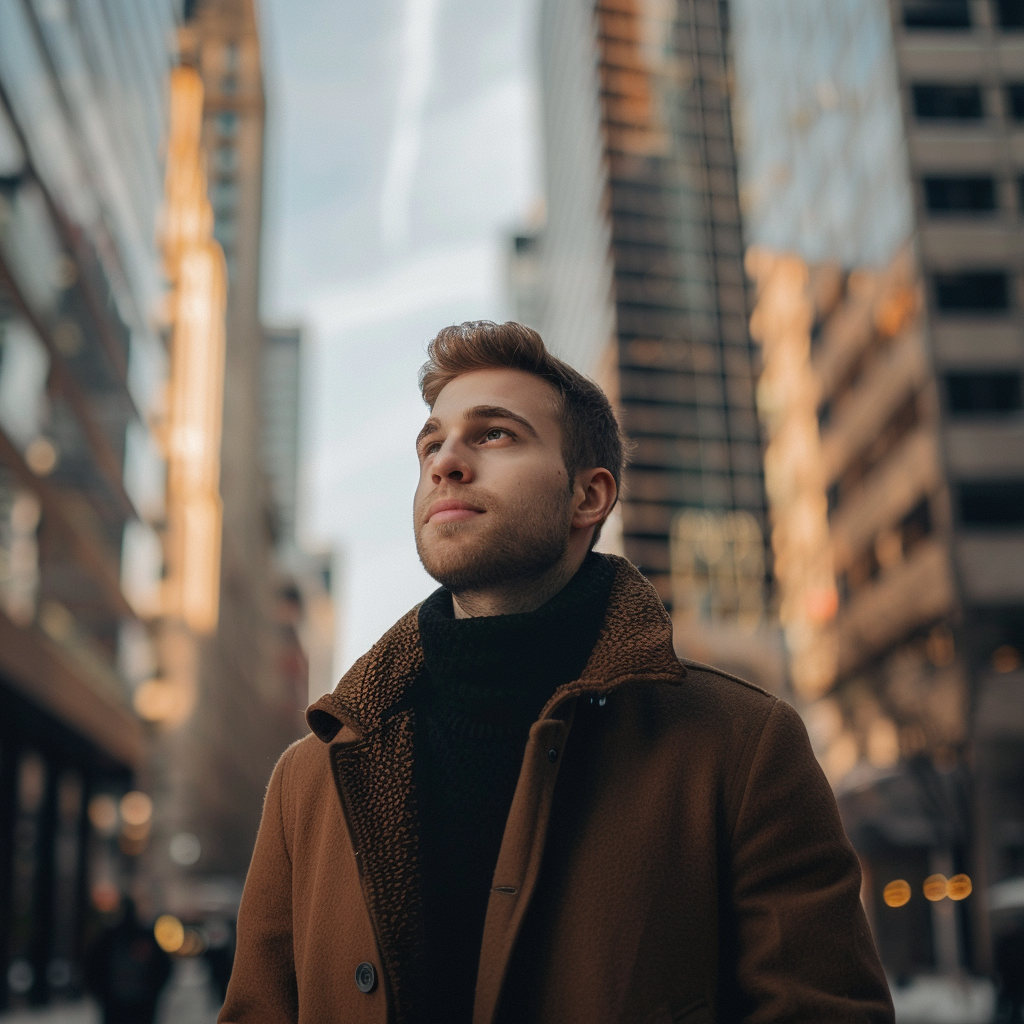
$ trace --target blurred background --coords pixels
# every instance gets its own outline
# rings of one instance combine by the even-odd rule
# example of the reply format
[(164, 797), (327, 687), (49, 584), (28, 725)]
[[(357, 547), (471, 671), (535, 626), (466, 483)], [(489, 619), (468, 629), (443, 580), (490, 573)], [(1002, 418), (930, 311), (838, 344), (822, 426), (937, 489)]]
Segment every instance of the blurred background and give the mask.
[(641, 567), (672, 613), (679, 654), (719, 665), (787, 698), (800, 710), (864, 867), (863, 899), (903, 1022), (1009, 1022), (1024, 968), (1024, 0), (384, 0), (374, 5), (307, 0), (3, 0), (0, 16), (0, 1019), (93, 1023), (101, 978), (126, 935), (149, 966), (135, 976), (162, 1022), (213, 1022), (230, 967), (235, 915), (271, 768), (286, 745), (304, 734), (303, 709), (433, 585), (416, 560), (409, 513), (417, 469), (412, 440), (425, 414), (415, 381), (426, 343), (443, 324), (478, 318), (521, 320), (607, 390), (636, 449), (621, 501), (601, 543)]

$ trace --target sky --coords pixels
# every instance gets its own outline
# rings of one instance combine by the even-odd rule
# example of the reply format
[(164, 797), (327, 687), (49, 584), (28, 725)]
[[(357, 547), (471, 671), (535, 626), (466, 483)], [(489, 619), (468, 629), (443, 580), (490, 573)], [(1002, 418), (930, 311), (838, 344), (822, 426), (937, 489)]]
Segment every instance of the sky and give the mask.
[(415, 551), (411, 510), (417, 470), (413, 440), (427, 413), (418, 392), (417, 375), (429, 339), (445, 324), (472, 319), (507, 319), (504, 273), (509, 234), (529, 220), (542, 192), (533, 65), (535, 0), (482, 4), (475, 0), (379, 0), (372, 4), (333, 0), (260, 0), (269, 113), (263, 315), (271, 322), (300, 322), (305, 328), (300, 535), (309, 547), (333, 546), (337, 551), (338, 675), (371, 646), (388, 627), (436, 586), (421, 568)]

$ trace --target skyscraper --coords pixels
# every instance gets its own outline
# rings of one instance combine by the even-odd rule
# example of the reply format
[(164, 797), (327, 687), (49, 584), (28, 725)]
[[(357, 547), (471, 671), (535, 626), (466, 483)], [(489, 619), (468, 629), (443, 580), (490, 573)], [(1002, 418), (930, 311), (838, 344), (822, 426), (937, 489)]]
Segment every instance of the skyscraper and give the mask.
[[(633, 0), (576, 0), (543, 4), (540, 38), (548, 219), (535, 243), (520, 242), (521, 257), (536, 260), (535, 324), (555, 352), (600, 381), (616, 403), (635, 452), (624, 479), (621, 519), (622, 550), (651, 580), (668, 606), (673, 604), (671, 545), (674, 519), (682, 508), (705, 509), (720, 525), (753, 523), (759, 532), (764, 526), (764, 502), (753, 386), (754, 356), (746, 330), (747, 303), (729, 94), (729, 33), (727, 5), (716, 0), (677, 0), (659, 5)], [(758, 578), (744, 599), (763, 605), (763, 582)]]
[[(148, 0), (123, 4), (116, 34), (96, 5), (21, 3), (0, 5), (0, 971), (0, 1005), (39, 1003), (80, 992), (84, 928), (89, 913), (114, 908), (150, 823), (146, 797), (119, 802), (148, 761), (145, 732), (131, 709), (132, 689), (155, 671), (156, 655), (145, 624), (159, 601), (165, 473), (153, 427), (166, 377), (166, 352), (159, 334), (163, 271), (154, 238), (163, 195), (161, 148), (167, 138), (166, 92), (175, 4)], [(136, 822), (133, 838), (124, 831), (128, 816)]]
[(155, 770), (164, 794), (159, 840), (150, 865), (164, 906), (182, 915), (232, 911), (237, 903), (259, 821), (266, 782), (277, 756), (300, 734), (307, 694), (304, 664), (284, 658), (273, 529), (274, 505), (263, 454), (264, 334), (259, 317), (264, 122), (265, 108), (258, 28), (253, 0), (200, 0), (187, 4), (179, 39), (181, 62), (196, 73), (203, 89), (201, 136), (214, 237), (223, 249), (227, 288), (219, 487), (222, 510), (220, 581), (215, 631), (196, 650), (197, 696), (189, 718), (164, 732)]
[(277, 601), (292, 657), (305, 661), (310, 704), (334, 686), (335, 611), (332, 595), (334, 579), (334, 553), (329, 550), (310, 552), (301, 542), (298, 529), (300, 486), (301, 389), (303, 364), (302, 331), (297, 327), (266, 327), (264, 331), (263, 410), (263, 457), (269, 479), (276, 520), (276, 552), (282, 575)]

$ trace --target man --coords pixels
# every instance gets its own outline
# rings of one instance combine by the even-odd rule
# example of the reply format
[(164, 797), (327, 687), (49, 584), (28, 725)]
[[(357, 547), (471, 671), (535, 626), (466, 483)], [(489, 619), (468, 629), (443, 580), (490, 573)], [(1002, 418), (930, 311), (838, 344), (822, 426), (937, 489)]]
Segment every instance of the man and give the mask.
[(757, 687), (675, 657), (670, 620), (649, 583), (624, 559), (593, 554), (591, 545), (617, 500), (624, 446), (610, 406), (601, 389), (547, 352), (537, 333), (519, 325), (480, 322), (444, 329), (431, 343), (420, 386), (431, 413), (416, 442), (421, 473), (413, 507), (418, 553), (442, 588), (397, 623), (306, 716), (313, 733), (287, 750), (274, 772), (239, 915), (235, 969), (220, 1020), (237, 1024), (283, 1022), (537, 1024), (746, 1021), (891, 1022), (891, 1003), (859, 900), (860, 872), (797, 714)]

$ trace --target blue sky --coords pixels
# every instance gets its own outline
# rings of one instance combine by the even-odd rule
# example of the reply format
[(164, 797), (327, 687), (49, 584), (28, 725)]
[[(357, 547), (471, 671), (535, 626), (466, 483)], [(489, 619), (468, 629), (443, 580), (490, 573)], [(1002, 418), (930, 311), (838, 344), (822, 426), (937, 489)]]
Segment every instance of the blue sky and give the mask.
[(334, 544), (340, 553), (338, 670), (348, 667), (398, 617), (435, 587), (415, 557), (410, 507), (416, 475), (413, 439), (426, 414), (415, 383), (426, 343), (441, 325), (468, 319), (505, 317), (504, 264), (508, 233), (527, 220), (541, 193), (533, 76), (534, 0), (511, 0), (493, 5), (464, 0), (381, 0), (373, 5), (323, 0), (261, 0), (265, 69), (270, 103), (264, 313), (271, 320), (299, 321), (307, 327), (301, 528), (309, 544)]

